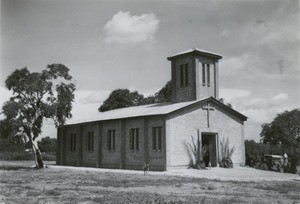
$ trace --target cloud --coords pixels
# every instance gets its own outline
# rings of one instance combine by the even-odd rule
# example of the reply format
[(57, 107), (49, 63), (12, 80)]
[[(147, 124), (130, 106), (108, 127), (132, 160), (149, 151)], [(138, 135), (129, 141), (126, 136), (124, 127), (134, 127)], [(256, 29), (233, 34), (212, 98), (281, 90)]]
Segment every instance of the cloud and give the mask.
[(287, 100), (288, 98), (288, 94), (286, 93), (281, 93), (272, 97), (272, 100)]
[(100, 105), (109, 95), (110, 91), (101, 91), (83, 90), (79, 90), (75, 92), (75, 103), (88, 104), (96, 103), (96, 104)]
[(244, 72), (245, 67), (249, 67), (250, 65), (251, 64), (257, 61), (258, 59), (257, 57), (252, 55), (249, 53), (245, 53), (242, 55), (237, 57), (233, 57), (225, 59), (220, 62), (220, 75), (223, 77), (230, 77), (234, 76), (238, 74), (242, 71)]
[(144, 14), (140, 16), (136, 16), (132, 15), (128, 12), (119, 11), (118, 13), (114, 15), (112, 19), (108, 21), (104, 27), (106, 34), (104, 41), (106, 43), (138, 43), (150, 41), (150, 42), (154, 40), (154, 35), (158, 29), (160, 20), (158, 19), (156, 15), (152, 13), (148, 14)]
[(230, 101), (237, 98), (241, 98), (246, 97), (250, 95), (250, 91), (241, 89), (227, 88), (221, 88), (220, 90), (220, 94), (221, 96), (220, 97), (225, 99), (226, 100)]

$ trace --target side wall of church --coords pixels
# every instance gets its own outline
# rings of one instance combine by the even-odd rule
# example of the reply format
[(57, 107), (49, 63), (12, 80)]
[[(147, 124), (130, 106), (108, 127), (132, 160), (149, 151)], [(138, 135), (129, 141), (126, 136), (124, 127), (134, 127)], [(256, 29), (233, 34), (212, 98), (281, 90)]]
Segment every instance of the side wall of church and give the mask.
[(167, 139), (169, 146), (167, 153), (167, 169), (173, 167), (188, 166), (191, 160), (187, 147), (186, 142), (192, 144), (192, 137), (197, 143), (198, 133), (199, 130), (200, 138), (202, 133), (212, 133), (218, 135), (217, 147), (220, 147), (220, 141), (229, 138), (229, 147), (236, 147), (232, 158), (234, 165), (245, 164), (244, 142), (243, 122), (230, 113), (224, 111), (222, 107), (214, 103), (210, 103), (210, 106), (215, 108), (209, 112), (209, 126), (208, 128), (207, 115), (207, 110), (203, 110), (202, 106), (207, 106), (207, 102), (202, 104), (195, 104), (195, 105), (172, 114), (166, 119), (167, 135)]
[[(101, 122), (102, 126), (101, 136), (102, 144), (101, 148), (102, 150), (102, 157), (100, 166), (104, 168), (120, 168), (121, 160), (121, 145), (122, 129), (121, 125), (122, 125), (120, 120), (115, 120), (111, 121), (107, 121)], [(115, 133), (115, 149), (108, 150), (107, 143), (108, 131), (109, 131), (114, 129)]]
[[(86, 166), (91, 167), (132, 169), (141, 170), (145, 162), (150, 164), (150, 170), (157, 170), (162, 171), (166, 169), (165, 132), (165, 117), (161, 116), (154, 116), (152, 117), (142, 117), (108, 121), (87, 123), (85, 124), (70, 125), (63, 128), (63, 131), (59, 130), (58, 133), (63, 134), (58, 136), (58, 147), (60, 147), (58, 158), (59, 158), (58, 164), (74, 166)], [(152, 141), (153, 127), (161, 127), (162, 133), (162, 150), (154, 150), (152, 147)], [(130, 150), (130, 129), (138, 129), (139, 139), (139, 146), (138, 150)], [(115, 148), (110, 150), (107, 147), (108, 142), (107, 137), (109, 130), (115, 130)], [(87, 136), (89, 132), (93, 132), (94, 136), (93, 147), (92, 151), (87, 149)], [(76, 147), (75, 151), (71, 149), (71, 134), (76, 134)]]
[[(65, 160), (68, 165), (73, 165), (71, 166), (77, 165), (77, 159), (79, 155), (78, 151), (71, 151), (71, 145), (69, 141), (71, 140), (71, 134), (75, 134), (76, 135), (76, 139), (77, 141), (79, 140), (80, 128), (81, 127), (77, 126), (73, 128), (65, 128), (64, 133), (64, 137), (66, 137), (66, 148), (65, 153), (66, 151), (66, 156)], [(77, 149), (78, 149), (77, 145), (76, 148)]]

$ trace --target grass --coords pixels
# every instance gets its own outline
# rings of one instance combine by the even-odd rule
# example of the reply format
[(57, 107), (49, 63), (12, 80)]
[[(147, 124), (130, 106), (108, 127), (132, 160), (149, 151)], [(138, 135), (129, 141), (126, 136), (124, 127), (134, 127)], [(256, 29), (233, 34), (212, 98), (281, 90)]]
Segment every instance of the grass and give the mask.
[[(235, 181), (225, 181), (205, 179), (185, 178), (172, 176), (148, 175), (139, 175), (115, 173), (101, 173), (93, 171), (83, 171), (47, 168), (42, 170), (24, 168), (24, 164), (20, 165), (18, 170), (18, 165), (9, 165), (6, 163), (4, 168), (0, 168), (0, 203), (78, 203), (82, 202), (91, 203), (257, 203), (295, 203), (300, 202), (300, 182), (294, 181), (243, 182)], [(7, 168), (13, 166), (16, 168)]]

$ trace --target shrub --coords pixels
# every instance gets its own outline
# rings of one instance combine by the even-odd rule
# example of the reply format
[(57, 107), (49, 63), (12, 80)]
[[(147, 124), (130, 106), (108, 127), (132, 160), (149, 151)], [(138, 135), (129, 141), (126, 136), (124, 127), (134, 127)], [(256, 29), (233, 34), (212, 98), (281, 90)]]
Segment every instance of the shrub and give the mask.
[(205, 163), (203, 160), (203, 155), (210, 149), (208, 148), (210, 147), (206, 146), (201, 147), (200, 141), (198, 139), (197, 144), (195, 141), (193, 137), (191, 137), (192, 139), (192, 143), (189, 143), (185, 141), (185, 143), (187, 150), (188, 154), (190, 157), (190, 162), (189, 166), (192, 168), (197, 169), (204, 169), (206, 168)]
[(221, 147), (220, 151), (220, 155), (219, 166), (225, 168), (233, 168), (233, 163), (231, 157), (234, 151), (235, 151), (235, 147), (230, 148), (229, 145), (229, 141), (227, 137), (226, 141), (224, 137), (223, 139), (220, 143), (220, 147)]
[(249, 165), (251, 167), (256, 167), (259, 162), (263, 162), (264, 155), (268, 154), (275, 155), (283, 155), (282, 147), (281, 144), (275, 145), (256, 142), (253, 140), (246, 140), (245, 143), (246, 164), (247, 165)]
[(42, 157), (44, 161), (55, 161), (56, 159), (56, 152), (52, 152), (48, 153), (42, 152)]
[(19, 151), (13, 152), (9, 152), (5, 151), (7, 152), (1, 152), (0, 155), (0, 160), (33, 160), (33, 156), (31, 152), (27, 153), (28, 152)]

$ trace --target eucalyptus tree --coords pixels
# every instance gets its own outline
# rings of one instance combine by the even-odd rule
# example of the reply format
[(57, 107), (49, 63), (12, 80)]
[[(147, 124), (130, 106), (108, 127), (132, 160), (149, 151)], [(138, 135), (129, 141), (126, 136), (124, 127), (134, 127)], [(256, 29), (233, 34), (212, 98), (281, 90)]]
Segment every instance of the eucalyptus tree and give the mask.
[(75, 85), (72, 82), (72, 77), (69, 73), (69, 68), (61, 64), (52, 64), (40, 72), (30, 72), (26, 67), (22, 69), (16, 70), (6, 79), (5, 84), (8, 89), (13, 91), (13, 96), (3, 105), (1, 113), (7, 117), (4, 119), (13, 125), (19, 134), (23, 134), (27, 137), (34, 155), (36, 166), (38, 168), (43, 168), (44, 164), (41, 153), (37, 144), (37, 138), (42, 132), (43, 123), (45, 119), (52, 119), (56, 127), (64, 125), (67, 119), (72, 117), (71, 111), (74, 98)]

